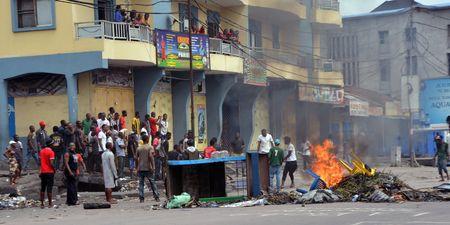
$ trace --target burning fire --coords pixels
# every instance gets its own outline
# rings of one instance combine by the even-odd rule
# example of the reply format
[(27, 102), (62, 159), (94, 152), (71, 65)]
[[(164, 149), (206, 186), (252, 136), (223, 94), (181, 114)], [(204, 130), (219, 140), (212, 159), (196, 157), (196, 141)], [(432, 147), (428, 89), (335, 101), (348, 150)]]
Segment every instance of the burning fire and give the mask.
[(332, 152), (333, 148), (333, 143), (329, 140), (325, 140), (322, 145), (317, 145), (313, 147), (312, 151), (313, 161), (312, 168), (313, 172), (320, 176), (322, 180), (326, 183), (328, 187), (332, 187), (337, 184), (342, 180), (344, 176), (344, 172), (336, 156)]

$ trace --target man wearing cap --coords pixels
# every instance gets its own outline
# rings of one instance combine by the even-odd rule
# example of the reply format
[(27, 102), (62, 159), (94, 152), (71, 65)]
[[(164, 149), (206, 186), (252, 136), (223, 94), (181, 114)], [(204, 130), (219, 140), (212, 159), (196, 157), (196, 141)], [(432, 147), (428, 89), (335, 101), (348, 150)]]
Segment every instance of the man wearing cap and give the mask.
[(39, 154), (40, 158), (40, 163), (41, 167), (40, 169), (41, 187), (40, 194), (41, 208), (44, 208), (44, 203), (45, 191), (47, 191), (48, 203), (48, 207), (51, 208), (52, 206), (52, 191), (54, 179), (54, 175), (55, 171), (54, 164), (55, 155), (52, 149), (50, 148), (53, 144), (53, 140), (49, 138), (49, 139), (46, 140), (46, 147), (41, 150)]
[(279, 147), (280, 143), (281, 143), (279, 139), (274, 140), (275, 147), (270, 148), (268, 155), (270, 168), (269, 166), (270, 187), (270, 191), (274, 191), (273, 186), (273, 179), (275, 175), (276, 181), (276, 192), (279, 192), (281, 187), (280, 184), (281, 167), (284, 159), (284, 154), (283, 150)]
[(36, 139), (38, 147), (38, 151), (45, 147), (46, 147), (46, 141), (48, 138), (49, 137), (46, 130), (45, 131), (46, 123), (44, 121), (40, 121), (39, 124), (40, 128), (36, 131)]

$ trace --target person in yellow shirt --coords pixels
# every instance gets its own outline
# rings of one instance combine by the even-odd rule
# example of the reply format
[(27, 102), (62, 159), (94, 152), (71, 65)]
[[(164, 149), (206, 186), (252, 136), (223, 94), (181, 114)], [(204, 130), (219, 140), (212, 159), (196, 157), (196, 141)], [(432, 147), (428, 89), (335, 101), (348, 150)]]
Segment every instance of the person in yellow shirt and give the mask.
[(140, 118), (139, 112), (135, 112), (135, 116), (132, 121), (132, 131), (138, 134), (139, 134), (140, 128), (141, 127), (140, 124), (141, 123)]

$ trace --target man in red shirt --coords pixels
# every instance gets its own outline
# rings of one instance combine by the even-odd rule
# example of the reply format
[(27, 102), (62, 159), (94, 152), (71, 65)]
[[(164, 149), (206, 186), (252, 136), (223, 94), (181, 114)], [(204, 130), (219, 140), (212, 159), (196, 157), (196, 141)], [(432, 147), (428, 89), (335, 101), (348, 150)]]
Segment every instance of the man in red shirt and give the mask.
[(119, 130), (126, 129), (126, 122), (127, 112), (128, 111), (124, 110), (123, 109), (121, 117), (119, 119)]
[(215, 147), (214, 147), (217, 142), (217, 138), (213, 137), (210, 141), (210, 145), (204, 149), (204, 158), (208, 159), (211, 158), (212, 153), (216, 151), (217, 151)]
[(152, 144), (153, 142), (153, 141), (155, 137), (158, 130), (157, 123), (158, 120), (155, 118), (156, 116), (155, 112), (151, 112), (151, 116), (149, 120), (150, 124), (150, 133), (152, 137)]
[(47, 141), (46, 139), (46, 147), (41, 150), (39, 154), (40, 162), (41, 166), (40, 171), (41, 185), (40, 198), (41, 204), (41, 208), (44, 208), (44, 200), (45, 192), (47, 189), (47, 195), (49, 204), (48, 207), (51, 208), (52, 206), (52, 190), (53, 186), (55, 169), (54, 168), (54, 163), (55, 155), (53, 151), (50, 147), (54, 144), (52, 139), (48, 139)]

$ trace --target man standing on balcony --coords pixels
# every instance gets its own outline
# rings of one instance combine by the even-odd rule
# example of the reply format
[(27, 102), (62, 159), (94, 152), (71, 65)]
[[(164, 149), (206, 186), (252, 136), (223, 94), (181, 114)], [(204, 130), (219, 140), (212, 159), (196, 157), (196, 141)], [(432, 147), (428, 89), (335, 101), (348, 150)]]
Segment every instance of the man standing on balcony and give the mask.
[(124, 21), (124, 17), (122, 16), (122, 12), (121, 5), (117, 5), (116, 8), (114, 18), (114, 22), (122, 22)]

